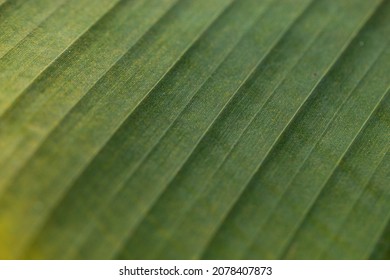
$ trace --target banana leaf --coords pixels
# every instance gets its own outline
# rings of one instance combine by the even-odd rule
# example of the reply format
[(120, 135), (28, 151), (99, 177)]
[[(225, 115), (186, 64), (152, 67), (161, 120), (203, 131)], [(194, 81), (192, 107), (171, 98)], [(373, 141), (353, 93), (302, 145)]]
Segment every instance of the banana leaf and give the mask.
[(52, 0), (1, 0), (0, 5), (0, 259), (390, 259), (390, 0)]

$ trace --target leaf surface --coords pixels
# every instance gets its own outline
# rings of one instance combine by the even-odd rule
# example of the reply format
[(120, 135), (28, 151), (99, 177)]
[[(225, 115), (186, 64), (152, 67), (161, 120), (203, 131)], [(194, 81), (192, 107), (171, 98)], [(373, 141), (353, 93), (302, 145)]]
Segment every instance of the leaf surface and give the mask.
[(262, 0), (196, 0), (108, 1), (77, 0), (0, 1), (0, 258), (11, 259), (348, 259), (389, 258), (390, 193), (389, 160), (390, 119), (389, 97), (390, 71), (390, 2), (385, 0)]

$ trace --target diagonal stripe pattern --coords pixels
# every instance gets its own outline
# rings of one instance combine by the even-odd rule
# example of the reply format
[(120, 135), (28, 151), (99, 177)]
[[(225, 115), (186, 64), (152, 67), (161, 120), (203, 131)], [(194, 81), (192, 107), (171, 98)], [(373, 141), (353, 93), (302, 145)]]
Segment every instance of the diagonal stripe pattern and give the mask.
[(390, 2), (386, 0), (150, 0), (47, 0), (25, 1), (0, 1), (0, 258), (5, 259), (383, 259), (389, 258), (390, 198), (389, 149), (390, 141), (390, 47)]

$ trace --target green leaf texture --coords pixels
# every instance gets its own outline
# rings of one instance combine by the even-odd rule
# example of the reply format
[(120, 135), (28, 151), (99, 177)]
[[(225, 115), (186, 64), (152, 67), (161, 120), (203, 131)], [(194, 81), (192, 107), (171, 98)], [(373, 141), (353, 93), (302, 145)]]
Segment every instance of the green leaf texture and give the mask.
[(0, 4), (0, 259), (390, 259), (390, 254), (390, 0), (54, 0), (2, 0)]

